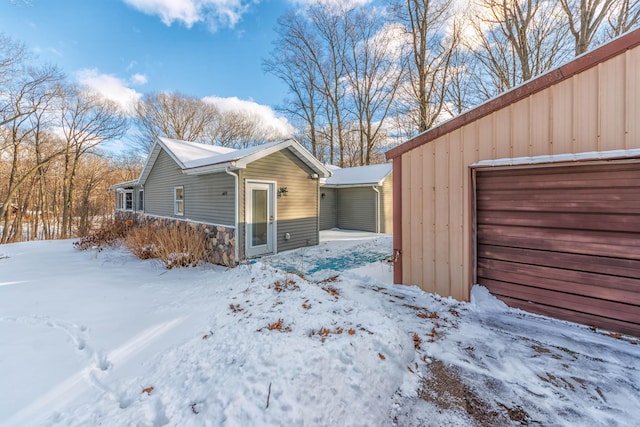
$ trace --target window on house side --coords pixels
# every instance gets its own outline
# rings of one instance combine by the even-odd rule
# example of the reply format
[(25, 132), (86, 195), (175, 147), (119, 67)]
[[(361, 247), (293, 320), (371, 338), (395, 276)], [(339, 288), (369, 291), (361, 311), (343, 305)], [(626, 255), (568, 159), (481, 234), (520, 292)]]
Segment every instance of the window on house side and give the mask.
[(124, 193), (125, 199), (125, 201), (124, 206), (125, 210), (133, 210), (133, 191), (127, 191)]
[(184, 215), (184, 191), (183, 187), (175, 187), (174, 190), (174, 214), (177, 215)]
[(139, 190), (138, 205), (138, 209), (139, 211), (143, 211), (144, 209), (144, 190)]

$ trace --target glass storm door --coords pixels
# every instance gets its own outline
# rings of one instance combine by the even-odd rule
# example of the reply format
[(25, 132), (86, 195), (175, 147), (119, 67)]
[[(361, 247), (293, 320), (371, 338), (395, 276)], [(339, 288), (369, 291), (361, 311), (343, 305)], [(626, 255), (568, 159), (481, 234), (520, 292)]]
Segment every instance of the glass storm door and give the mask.
[(246, 187), (246, 256), (252, 256), (273, 253), (274, 227), (273, 190), (273, 184), (267, 183), (251, 182), (247, 182)]

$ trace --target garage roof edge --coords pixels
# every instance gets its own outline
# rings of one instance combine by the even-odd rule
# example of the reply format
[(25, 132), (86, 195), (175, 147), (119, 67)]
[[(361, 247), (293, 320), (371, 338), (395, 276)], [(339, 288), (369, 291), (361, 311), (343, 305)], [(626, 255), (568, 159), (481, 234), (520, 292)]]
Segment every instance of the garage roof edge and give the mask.
[(521, 166), (554, 163), (568, 163), (584, 161), (605, 160), (612, 160), (640, 158), (640, 149), (630, 149), (626, 150), (596, 151), (589, 152), (534, 156), (532, 157), (506, 158), (490, 160), (483, 160), (472, 164), (470, 167), (475, 168), (506, 166)]
[(387, 160), (398, 157), (411, 150), (434, 140), (505, 107), (552, 86), (618, 55), (622, 54), (628, 50), (640, 45), (640, 28), (628, 32), (593, 50), (589, 51), (562, 65), (520, 85), (466, 112), (422, 133), (385, 153)]

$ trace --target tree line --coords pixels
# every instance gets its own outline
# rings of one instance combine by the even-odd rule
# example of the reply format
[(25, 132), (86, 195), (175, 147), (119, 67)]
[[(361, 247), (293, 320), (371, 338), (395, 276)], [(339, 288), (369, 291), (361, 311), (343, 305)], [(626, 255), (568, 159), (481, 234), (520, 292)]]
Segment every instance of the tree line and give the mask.
[(457, 0), (390, 0), (376, 3), (348, 2), (318, 2), (301, 11), (293, 10), (280, 18), (276, 27), (277, 37), (270, 57), (264, 61), (265, 70), (279, 78), (288, 87), (288, 96), (281, 109), (295, 125), (299, 138), (320, 160), (341, 166), (362, 165), (382, 161), (382, 152), (392, 144), (404, 141), (432, 127), (438, 122), (458, 114), (557, 66), (599, 44), (625, 33), (639, 23), (640, 7), (638, 0)]
[[(345, 167), (381, 162), (386, 149), (503, 92), (637, 26), (640, 18), (639, 0), (475, 0), (383, 0), (376, 3), (320, 2), (286, 13), (278, 19), (273, 51), (263, 62), (264, 70), (280, 79), (288, 88), (279, 110), (290, 120), (296, 136), (320, 161)], [(137, 178), (148, 150), (158, 136), (240, 148), (287, 137), (279, 128), (266, 126), (256, 114), (222, 110), (208, 101), (177, 92), (144, 94), (135, 106), (133, 115), (95, 92), (70, 82), (56, 66), (40, 64), (22, 44), (0, 33), (0, 243), (23, 240), (62, 238), (86, 234), (97, 220), (113, 212), (114, 198), (107, 194), (108, 185)], [(131, 151), (116, 155), (105, 153), (100, 147), (106, 141), (120, 140), (127, 132), (134, 134)]]

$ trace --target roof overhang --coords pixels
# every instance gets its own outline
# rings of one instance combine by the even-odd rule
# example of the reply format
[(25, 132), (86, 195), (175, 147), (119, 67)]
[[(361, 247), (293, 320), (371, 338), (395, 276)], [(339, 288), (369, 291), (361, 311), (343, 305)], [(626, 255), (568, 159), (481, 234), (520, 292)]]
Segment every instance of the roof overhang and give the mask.
[(120, 189), (132, 188), (138, 186), (139, 186), (139, 180), (138, 179), (114, 184), (108, 187), (108, 191), (112, 191)]
[(277, 152), (287, 149), (295, 155), (321, 178), (329, 177), (332, 173), (307, 150), (294, 139), (289, 139), (273, 144), (268, 144), (265, 148), (255, 150), (249, 154), (245, 155), (239, 150), (238, 157), (233, 160), (190, 168), (183, 168), (183, 173), (190, 175), (197, 175), (222, 172), (228, 170), (246, 169), (249, 164)]
[(475, 169), (488, 168), (513, 168), (536, 167), (552, 165), (563, 166), (575, 164), (579, 164), (583, 162), (595, 162), (599, 161), (604, 162), (623, 160), (635, 160), (640, 159), (640, 149), (630, 149), (626, 150), (595, 151), (591, 152), (572, 153), (513, 158), (506, 158), (491, 160), (484, 160), (471, 164), (470, 167)]
[(585, 71), (607, 60), (623, 53), (640, 45), (640, 29), (634, 29), (595, 49), (582, 54), (571, 61), (526, 82), (482, 104), (416, 136), (390, 150), (386, 151), (385, 156), (389, 160), (399, 157), (403, 154), (463, 127), (509, 105), (528, 97)]

